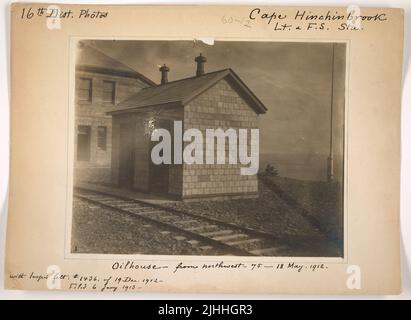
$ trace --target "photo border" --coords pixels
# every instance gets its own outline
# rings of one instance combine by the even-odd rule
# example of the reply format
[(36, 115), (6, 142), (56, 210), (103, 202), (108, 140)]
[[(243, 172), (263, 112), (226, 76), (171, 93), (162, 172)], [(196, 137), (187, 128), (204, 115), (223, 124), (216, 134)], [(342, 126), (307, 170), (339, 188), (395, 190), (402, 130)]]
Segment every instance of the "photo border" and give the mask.
[(77, 48), (76, 44), (82, 40), (93, 40), (164, 41), (203, 41), (188, 37), (153, 37), (119, 36), (105, 37), (68, 35), (68, 43), (69, 59), (68, 63), (69, 85), (68, 92), (67, 167), (67, 178), (64, 245), (64, 260), (94, 261), (124, 261), (131, 260), (135, 262), (151, 262), (155, 261), (168, 262), (214, 262), (223, 260), (227, 262), (266, 263), (286, 263), (290, 262), (305, 263), (348, 264), (349, 259), (348, 236), (349, 223), (348, 204), (348, 131), (349, 105), (350, 51), (351, 39), (310, 39), (306, 38), (300, 39), (276, 39), (264, 37), (254, 37), (250, 38), (240, 37), (215, 37), (213, 41), (260, 42), (281, 42), (292, 43), (296, 42), (309, 43), (346, 43), (345, 58), (345, 70), (343, 142), (343, 213), (343, 257), (315, 257), (263, 256), (253, 257), (237, 255), (230, 256), (212, 255), (166, 255), (144, 254), (111, 254), (71, 253), (71, 240), (74, 179), (75, 109), (75, 59)]

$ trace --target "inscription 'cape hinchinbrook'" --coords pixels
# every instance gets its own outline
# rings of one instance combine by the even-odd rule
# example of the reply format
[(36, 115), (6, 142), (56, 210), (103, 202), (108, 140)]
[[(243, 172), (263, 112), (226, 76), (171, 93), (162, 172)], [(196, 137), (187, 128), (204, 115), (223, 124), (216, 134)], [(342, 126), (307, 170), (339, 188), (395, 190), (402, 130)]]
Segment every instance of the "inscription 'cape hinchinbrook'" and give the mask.
[[(303, 11), (297, 10), (293, 18), (294, 20), (319, 21), (348, 21), (355, 22), (359, 20), (364, 21), (387, 21), (386, 13), (379, 13), (371, 15), (359, 15), (352, 11), (342, 14), (337, 11), (332, 13), (330, 9), (325, 14), (314, 14), (310, 11), (302, 10)], [(283, 20), (289, 17), (286, 14), (277, 12), (265, 12), (259, 8), (255, 8), (250, 11), (249, 18), (253, 20), (259, 19), (267, 21), (267, 25), (276, 20)]]

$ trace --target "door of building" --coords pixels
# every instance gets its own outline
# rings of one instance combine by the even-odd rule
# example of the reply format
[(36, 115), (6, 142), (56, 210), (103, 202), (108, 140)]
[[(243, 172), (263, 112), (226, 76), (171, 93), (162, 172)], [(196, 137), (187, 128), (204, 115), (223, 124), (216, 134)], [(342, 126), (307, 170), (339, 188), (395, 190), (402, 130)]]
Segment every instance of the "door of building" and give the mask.
[[(150, 148), (149, 153), (150, 151), (150, 164), (149, 181), (150, 191), (154, 193), (160, 193), (164, 194), (168, 193), (169, 183), (169, 176), (170, 164), (161, 164), (157, 165), (152, 162), (151, 157), (151, 149), (159, 142), (155, 141), (151, 143)], [(170, 120), (160, 120), (156, 127), (159, 128), (166, 129), (170, 132), (171, 136), (173, 132)], [(173, 154), (170, 155), (173, 157)]]

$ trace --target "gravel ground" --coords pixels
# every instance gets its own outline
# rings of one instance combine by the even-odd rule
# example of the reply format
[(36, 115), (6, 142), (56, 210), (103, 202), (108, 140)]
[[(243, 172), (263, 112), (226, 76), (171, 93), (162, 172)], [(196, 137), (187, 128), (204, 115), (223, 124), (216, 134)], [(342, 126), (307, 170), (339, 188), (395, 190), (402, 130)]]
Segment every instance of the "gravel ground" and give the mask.
[[(186, 254), (200, 255), (209, 254), (208, 249), (201, 249), (202, 244), (191, 244), (187, 242), (192, 239), (186, 239), (177, 234), (161, 229), (156, 226), (150, 224), (137, 216), (132, 216), (107, 209), (96, 205), (92, 205), (84, 200), (75, 199), (73, 205), (73, 215), (72, 234), (71, 251), (74, 253), (85, 253), (126, 254), (169, 254), (188, 255)], [(213, 254), (219, 254), (214, 249)]]
[(170, 203), (168, 206), (178, 210), (183, 210), (189, 212), (214, 218), (224, 221), (242, 226), (267, 232), (279, 237), (300, 236), (320, 236), (322, 235), (309, 221), (287, 204), (263, 183), (259, 182), (259, 197), (254, 199), (242, 199), (218, 201), (214, 200), (207, 200), (192, 202), (186, 202)]
[[(341, 200), (338, 196), (339, 187), (320, 182), (304, 182), (291, 179), (276, 177), (264, 177), (264, 183), (260, 178), (259, 187), (259, 197), (255, 199), (242, 199), (219, 201), (204, 200), (193, 202), (177, 202), (166, 205), (175, 209), (209, 217), (246, 227), (272, 233), (276, 238), (281, 239), (276, 245), (286, 244), (286, 248), (282, 255), (295, 256), (341, 256), (342, 248), (334, 239), (341, 236), (339, 232), (341, 228), (338, 218), (338, 212), (341, 207)], [(150, 224), (137, 216), (131, 216), (94, 205), (82, 200), (75, 199), (73, 205), (72, 252), (83, 253), (136, 254), (216, 255), (221, 254), (214, 249), (201, 248), (204, 244), (194, 242), (179, 235)]]
[(340, 186), (336, 184), (329, 184), (325, 182), (319, 182), (303, 181), (279, 177), (259, 177), (259, 197), (255, 199), (240, 199), (225, 201), (207, 201), (170, 203), (168, 207), (210, 217), (249, 228), (271, 233), (277, 238), (282, 239), (289, 245), (289, 255), (308, 256), (342, 256), (343, 250), (342, 233), (342, 199), (340, 195)]
[(341, 242), (343, 238), (343, 198), (342, 185), (338, 183), (330, 183), (318, 181), (302, 181), (288, 178), (278, 177), (270, 177), (266, 180), (268, 185), (272, 187), (271, 189), (278, 190), (284, 194), (283, 200), (302, 214), (304, 215), (330, 239)]

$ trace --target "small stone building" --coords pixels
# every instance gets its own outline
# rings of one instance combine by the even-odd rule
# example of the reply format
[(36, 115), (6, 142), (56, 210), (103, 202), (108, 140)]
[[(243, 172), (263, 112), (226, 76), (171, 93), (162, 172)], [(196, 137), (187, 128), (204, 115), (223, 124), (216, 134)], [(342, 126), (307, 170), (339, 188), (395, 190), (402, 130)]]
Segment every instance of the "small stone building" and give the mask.
[(145, 88), (119, 104), (117, 108), (108, 113), (113, 117), (112, 144), (112, 182), (117, 185), (147, 192), (167, 194), (182, 199), (204, 197), (236, 197), (255, 196), (258, 190), (257, 175), (240, 175), (241, 164), (212, 164), (184, 164), (155, 165), (151, 160), (151, 149), (158, 142), (151, 142), (150, 137), (153, 127), (168, 129), (172, 134), (174, 121), (182, 121), (183, 129), (195, 128), (200, 130), (205, 138), (205, 129), (249, 129), (258, 128), (258, 116), (266, 112), (266, 108), (231, 68), (208, 73), (204, 73), (205, 56), (200, 56), (195, 59), (197, 63), (196, 76), (175, 81), (168, 82), (167, 75), (169, 68), (164, 65), (160, 69), (162, 76), (161, 85)]
[(74, 174), (75, 182), (88, 182), (109, 183), (111, 170), (112, 128), (112, 118), (105, 113), (113, 108), (116, 104), (146, 87), (155, 85), (155, 83), (136, 71), (124, 65), (84, 42), (80, 42), (76, 59), (75, 82), (75, 138), (74, 161)]

